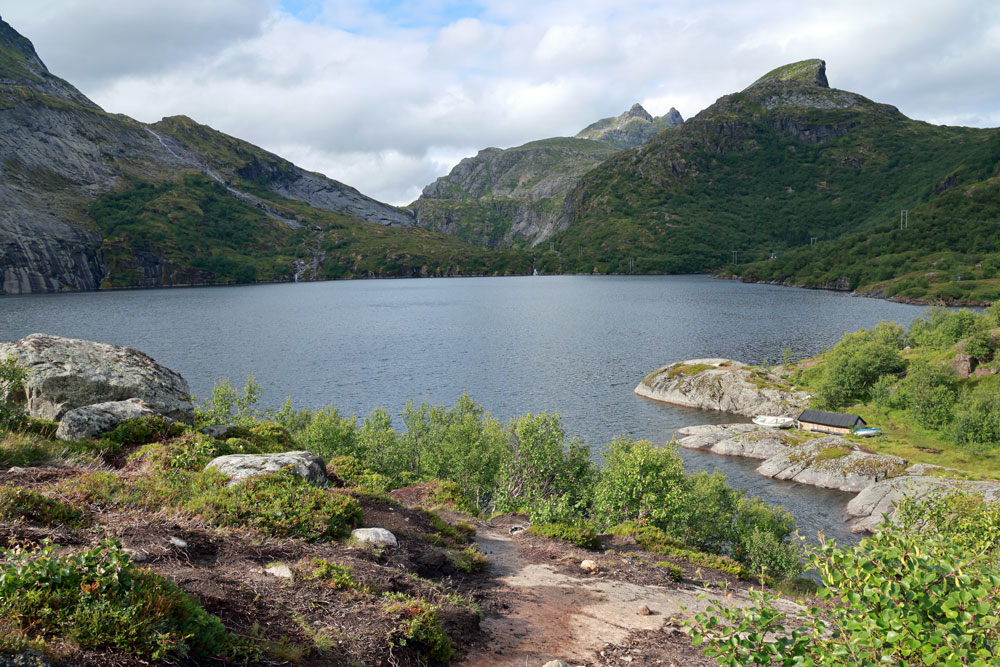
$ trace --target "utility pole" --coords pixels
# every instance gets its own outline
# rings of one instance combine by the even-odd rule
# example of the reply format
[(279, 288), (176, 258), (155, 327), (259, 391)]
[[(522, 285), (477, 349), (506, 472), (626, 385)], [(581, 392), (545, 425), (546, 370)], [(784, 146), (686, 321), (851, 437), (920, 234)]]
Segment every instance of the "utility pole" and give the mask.
[(900, 230), (908, 229), (908, 210), (901, 210), (900, 221)]
[(738, 263), (738, 250), (733, 250), (733, 262), (732, 262), (734, 265)]

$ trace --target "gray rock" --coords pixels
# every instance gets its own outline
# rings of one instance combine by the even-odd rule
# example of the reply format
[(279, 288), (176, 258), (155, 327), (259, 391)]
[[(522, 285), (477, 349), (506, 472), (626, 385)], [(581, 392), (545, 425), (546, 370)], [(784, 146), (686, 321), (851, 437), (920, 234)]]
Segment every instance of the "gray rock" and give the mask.
[(169, 536), (169, 542), (173, 545), (181, 549), (186, 549), (188, 546), (188, 542), (180, 538), (173, 536)]
[(577, 137), (604, 142), (619, 148), (627, 149), (639, 146), (666, 128), (683, 124), (683, 119), (676, 109), (672, 108), (663, 116), (654, 118), (637, 102), (630, 109), (619, 116), (602, 119), (590, 125), (575, 136)]
[(395, 547), (399, 545), (394, 534), (386, 529), (377, 527), (375, 528), (362, 528), (353, 530), (351, 534), (352, 538), (361, 543)]
[(153, 359), (139, 351), (126, 347), (41, 334), (32, 334), (13, 343), (0, 343), (0, 358), (15, 357), (28, 371), (25, 393), (26, 407), (31, 416), (59, 421), (68, 410), (93, 404), (139, 398), (159, 414), (181, 422), (192, 423), (194, 414), (189, 385), (180, 374), (156, 363)]
[[(860, 492), (873, 483), (886, 478), (890, 475), (903, 471), (907, 464), (906, 460), (896, 456), (871, 454), (855, 450), (853, 443), (837, 436), (829, 436), (802, 443), (768, 459), (757, 468), (757, 472), (766, 477), (791, 481), (824, 488), (831, 488), (849, 492)], [(840, 448), (834, 455), (823, 453), (831, 448)]]
[(976, 359), (968, 354), (959, 353), (955, 355), (952, 361), (952, 368), (958, 378), (965, 379), (969, 378), (976, 366)]
[(762, 414), (780, 416), (795, 416), (808, 405), (809, 396), (806, 392), (788, 390), (781, 379), (763, 369), (751, 367), (726, 359), (711, 358), (690, 360), (664, 366), (646, 376), (633, 391), (638, 395), (655, 400), (688, 407), (718, 410), (748, 416)]
[(218, 457), (207, 464), (205, 469), (215, 468), (231, 479), (230, 485), (250, 477), (274, 473), (282, 469), (287, 469), (293, 474), (304, 479), (315, 486), (327, 487), (327, 479), (324, 461), (319, 457), (307, 451), (292, 451), (276, 454), (236, 454)]
[(29, 649), (13, 654), (0, 653), (0, 667), (50, 667), (51, 664), (43, 654), (33, 649)]
[(294, 580), (294, 573), (288, 565), (283, 563), (278, 563), (265, 568), (265, 573), (278, 578), (289, 580)]
[(65, 413), (60, 422), (55, 435), (58, 440), (77, 441), (96, 438), (111, 431), (120, 424), (128, 420), (157, 415), (155, 411), (143, 401), (134, 398), (123, 401), (104, 402), (73, 409)]
[(722, 455), (739, 456), (758, 459), (767, 459), (784, 453), (796, 443), (791, 437), (777, 430), (765, 428), (746, 433), (739, 434), (713, 443), (708, 449), (714, 453)]
[(853, 519), (850, 529), (854, 532), (870, 532), (887, 517), (891, 521), (895, 519), (896, 506), (905, 497), (923, 498), (933, 494), (956, 490), (981, 496), (985, 501), (992, 503), (1000, 503), (1000, 482), (954, 480), (916, 475), (906, 475), (898, 477), (882, 480), (867, 487), (848, 503), (846, 512)]

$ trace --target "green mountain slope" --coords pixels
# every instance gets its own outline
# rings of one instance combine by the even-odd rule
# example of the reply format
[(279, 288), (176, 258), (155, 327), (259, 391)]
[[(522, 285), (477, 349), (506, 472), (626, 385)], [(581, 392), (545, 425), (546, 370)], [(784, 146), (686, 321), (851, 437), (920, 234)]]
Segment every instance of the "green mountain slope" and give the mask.
[(464, 159), (447, 174), (425, 188), (420, 198), (410, 205), (420, 226), (440, 231), (486, 247), (513, 247), (537, 245), (564, 227), (567, 221), (563, 214), (565, 194), (572, 189), (583, 175), (621, 150), (640, 144), (663, 129), (684, 122), (676, 110), (655, 119), (637, 104), (620, 116), (601, 120), (587, 127), (574, 138), (560, 137), (535, 141), (510, 149), (486, 148), (473, 157)]
[(413, 214), (374, 200), (341, 183), (304, 170), (270, 152), (179, 116), (150, 125), (104, 111), (70, 85), (48, 72), (29, 41), (0, 20), (0, 272), (0, 294), (276, 280), (306, 280), (336, 277), (530, 273), (531, 257), (514, 253), (495, 253), (470, 246), (454, 238), (415, 228)]
[(739, 262), (802, 246), (856, 232), (863, 236), (898, 220), (900, 209), (914, 209), (937, 202), (942, 215), (948, 207), (947, 190), (962, 190), (996, 175), (1000, 152), (998, 131), (934, 126), (907, 118), (892, 106), (876, 103), (855, 93), (828, 88), (823, 60), (810, 60), (776, 69), (739, 93), (727, 95), (683, 125), (660, 134), (638, 148), (618, 154), (588, 173), (566, 197), (567, 228), (541, 246), (558, 252), (559, 261), (547, 270), (598, 272), (698, 272), (719, 269), (732, 261), (735, 250)]

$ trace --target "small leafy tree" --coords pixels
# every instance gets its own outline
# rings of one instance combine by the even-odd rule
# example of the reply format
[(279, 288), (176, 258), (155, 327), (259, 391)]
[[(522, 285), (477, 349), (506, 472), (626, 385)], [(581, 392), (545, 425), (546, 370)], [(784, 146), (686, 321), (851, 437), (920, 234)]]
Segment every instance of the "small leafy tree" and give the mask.
[(606, 525), (613, 525), (633, 521), (647, 522), (677, 536), (686, 524), (686, 508), (687, 484), (682, 463), (675, 445), (656, 447), (650, 441), (619, 437), (613, 440), (605, 454), (604, 465), (595, 491), (594, 510), (595, 520)]
[(904, 331), (898, 324), (881, 322), (870, 330), (863, 329), (845, 335), (828, 354), (823, 375), (817, 391), (818, 396), (827, 407), (838, 408), (850, 400), (866, 398), (874, 385), (882, 375), (899, 373), (906, 365), (899, 353), (904, 341)]
[(955, 494), (920, 500), (905, 499), (898, 510), (899, 524), (886, 526), (856, 546), (843, 548), (828, 540), (811, 550), (810, 562), (822, 576), (823, 587), (817, 592), (824, 604), (794, 617), (778, 609), (775, 597), (756, 591), (751, 605), (742, 609), (714, 602), (691, 622), (693, 641), (721, 665), (965, 665), (996, 665), (1000, 636), (1000, 564), (1000, 508), (973, 497)]
[(918, 423), (925, 428), (941, 428), (952, 420), (952, 411), (957, 399), (957, 380), (950, 370), (931, 365), (923, 361), (916, 361), (910, 367), (904, 380), (900, 384), (897, 401), (915, 416)]
[(15, 430), (23, 428), (27, 423), (27, 415), (21, 399), (25, 390), (25, 383), (27, 379), (27, 371), (20, 365), (14, 357), (9, 357), (0, 361), (0, 427)]
[(955, 443), (960, 446), (975, 450), (993, 449), (1000, 445), (1000, 386), (994, 381), (979, 386), (962, 398), (957, 407), (952, 432)]
[(249, 426), (257, 422), (260, 416), (254, 408), (262, 393), (262, 389), (251, 372), (247, 378), (246, 383), (242, 391), (235, 390), (229, 379), (222, 379), (216, 382), (210, 399), (196, 408), (196, 423), (200, 425), (217, 424), (232, 424), (244, 426)]

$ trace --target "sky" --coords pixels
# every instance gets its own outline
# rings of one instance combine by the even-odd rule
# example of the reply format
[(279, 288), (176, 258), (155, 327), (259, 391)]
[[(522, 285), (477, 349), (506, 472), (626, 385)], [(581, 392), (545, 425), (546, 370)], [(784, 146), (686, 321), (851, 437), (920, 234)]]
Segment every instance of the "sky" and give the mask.
[(638, 101), (656, 116), (674, 107), (688, 119), (723, 95), (743, 89), (772, 68), (808, 58), (824, 58), (830, 84), (897, 107), (906, 115), (932, 123), (1000, 127), (1000, 2), (993, 0), (738, 1), (734, 0), (504, 0), (368, 0), (0, 0), (0, 16), (31, 41), (51, 71), (72, 83), (104, 109), (148, 122), (179, 113), (243, 139), (390, 203), (407, 204), (418, 197), (423, 187), (449, 171), (459, 160), (489, 146), (508, 147), (551, 136), (571, 136), (595, 120), (620, 114)]

